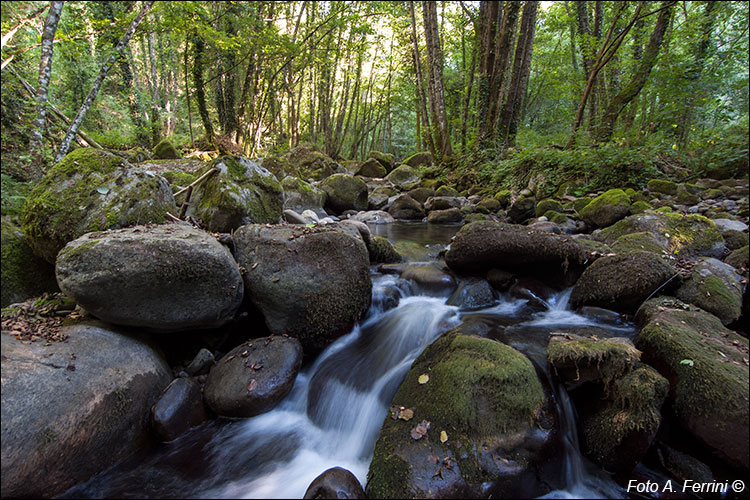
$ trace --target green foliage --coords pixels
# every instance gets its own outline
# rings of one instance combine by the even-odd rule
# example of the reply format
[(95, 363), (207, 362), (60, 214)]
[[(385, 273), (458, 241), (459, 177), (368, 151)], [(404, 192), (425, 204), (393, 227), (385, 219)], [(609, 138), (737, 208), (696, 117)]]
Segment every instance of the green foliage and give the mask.
[(2, 215), (5, 216), (7, 215), (16, 218), (20, 215), (25, 200), (31, 189), (30, 183), (21, 182), (9, 175), (2, 173), (1, 175), (2, 189), (1, 187), (2, 194), (1, 198), (2, 202)]

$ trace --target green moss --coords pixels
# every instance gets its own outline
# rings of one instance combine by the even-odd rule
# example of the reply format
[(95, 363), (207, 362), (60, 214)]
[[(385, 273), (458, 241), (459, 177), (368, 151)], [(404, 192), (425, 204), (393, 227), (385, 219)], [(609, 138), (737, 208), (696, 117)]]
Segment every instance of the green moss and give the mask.
[(676, 202), (683, 205), (694, 205), (700, 202), (700, 197), (696, 194), (690, 193), (683, 185), (679, 185), (677, 195), (675, 198)]
[(51, 428), (48, 427), (38, 433), (36, 437), (37, 442), (39, 447), (43, 447), (53, 443), (59, 438), (58, 434)]
[(647, 232), (638, 232), (624, 235), (618, 238), (612, 246), (612, 250), (617, 253), (627, 253), (637, 251), (647, 251), (661, 255), (664, 254), (665, 250), (664, 246), (660, 244), (652, 234)]
[(554, 339), (548, 345), (548, 358), (551, 365), (557, 368), (566, 368), (572, 365), (577, 371), (583, 369), (596, 371), (600, 380), (606, 385), (630, 370), (640, 360), (640, 352), (629, 342), (613, 339), (596, 339), (575, 336), (574, 340), (558, 340)]
[(732, 252), (725, 260), (726, 263), (738, 269), (747, 268), (749, 264), (748, 263), (750, 260), (750, 246), (746, 245)]
[(579, 213), (592, 201), (591, 198), (586, 197), (584, 198), (580, 198), (573, 202), (573, 207), (576, 212)]
[(5, 218), (2, 218), (2, 266), (0, 266), (2, 272), (1, 303), (3, 307), (11, 303), (20, 301), (40, 294), (46, 291), (52, 291), (58, 288), (54, 273), (54, 269), (50, 264), (35, 256), (19, 230)]
[(435, 193), (435, 196), (459, 197), (459, 192), (449, 186), (443, 185), (439, 187), (438, 187)]
[(549, 211), (561, 212), (563, 211), (563, 207), (558, 201), (550, 199), (544, 199), (537, 203), (536, 210), (536, 216), (538, 217), (544, 214)]
[(187, 186), (193, 182), (197, 179), (197, 174), (181, 171), (168, 171), (160, 174), (168, 181), (172, 188), (173, 192), (174, 192)]
[(370, 241), (368, 248), (370, 263), (393, 263), (402, 262), (402, 258), (395, 249), (389, 240), (380, 236), (373, 236)]
[(610, 225), (629, 214), (631, 201), (625, 192), (620, 189), (611, 189), (596, 198), (580, 210), (581, 217), (589, 224), (593, 224), (599, 227), (605, 227)]
[(650, 204), (644, 201), (636, 201), (631, 205), (630, 210), (631, 215), (639, 214), (644, 212), (653, 208)]
[(510, 202), (511, 196), (511, 192), (508, 190), (502, 190), (497, 192), (494, 197), (499, 201), (502, 208), (507, 208)]
[(181, 157), (170, 141), (165, 138), (154, 147), (153, 152), (155, 159), (176, 159)]
[(562, 225), (567, 223), (569, 219), (567, 215), (553, 210), (549, 210), (543, 214), (549, 221)]
[(723, 245), (723, 238), (720, 231), (713, 221), (701, 215), (693, 214), (684, 216), (679, 214), (666, 213), (666, 230), (669, 235), (669, 252), (682, 257), (689, 254), (696, 255), (701, 255)]
[(674, 195), (677, 194), (678, 187), (676, 183), (666, 180), (654, 179), (648, 180), (647, 186), (648, 190), (652, 192), (670, 195)]
[(673, 211), (671, 207), (667, 206), (662, 206), (655, 210), (655, 212), (660, 213), (672, 213)]
[(711, 188), (713, 189), (707, 189), (701, 193), (701, 198), (705, 200), (708, 199), (720, 199), (724, 198), (724, 192), (719, 189)]

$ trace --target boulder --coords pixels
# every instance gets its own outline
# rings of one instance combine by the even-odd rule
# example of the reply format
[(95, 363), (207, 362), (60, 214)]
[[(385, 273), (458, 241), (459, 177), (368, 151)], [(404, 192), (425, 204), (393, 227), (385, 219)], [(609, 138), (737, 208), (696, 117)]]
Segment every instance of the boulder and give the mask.
[(628, 313), (633, 312), (648, 298), (651, 293), (671, 279), (677, 272), (660, 257), (652, 252), (638, 251), (629, 253), (604, 256), (593, 262), (583, 273), (575, 285), (570, 297), (570, 306), (575, 308), (581, 305), (593, 305)]
[(501, 207), (499, 201), (494, 198), (484, 198), (478, 202), (476, 208), (485, 210), (489, 213), (496, 213)]
[(425, 208), (427, 211), (444, 210), (452, 208), (460, 208), (466, 205), (467, 201), (466, 198), (452, 197), (439, 197), (435, 196), (429, 198), (425, 203)]
[(456, 289), (446, 302), (447, 305), (457, 306), (462, 310), (472, 310), (485, 308), (495, 304), (496, 295), (491, 285), (486, 280), (474, 279), (466, 279), (461, 281)]
[(283, 208), (286, 210), (292, 210), (300, 214), (306, 210), (312, 210), (319, 217), (324, 217), (327, 215), (323, 207), (324, 207), (327, 198), (327, 194), (323, 191), (296, 177), (287, 176), (282, 179), (281, 183), (284, 193), (284, 199)]
[(650, 179), (647, 184), (647, 188), (650, 192), (655, 193), (669, 195), (676, 195), (678, 190), (678, 185), (672, 181), (657, 179)]
[(501, 190), (495, 194), (494, 198), (499, 201), (501, 208), (506, 208), (509, 206), (511, 198), (511, 192), (508, 190)]
[(420, 203), (412, 198), (407, 194), (401, 194), (392, 202), (388, 210), (389, 214), (396, 219), (417, 220), (421, 220), (425, 215), (424, 209)]
[(327, 199), (324, 207), (335, 213), (339, 214), (347, 210), (351, 210), (362, 211), (368, 209), (368, 192), (366, 183), (361, 178), (346, 174), (335, 174), (328, 177), (320, 184), (320, 188), (327, 194)]
[(208, 373), (210, 367), (215, 364), (215, 359), (212, 352), (205, 348), (201, 348), (194, 358), (185, 368), (185, 372), (190, 376), (199, 375)]
[(435, 224), (449, 224), (462, 222), (464, 218), (459, 208), (451, 208), (443, 210), (434, 210), (429, 213), (427, 220), (428, 223)]
[(685, 302), (693, 304), (718, 317), (724, 325), (728, 325), (740, 317), (743, 291), (741, 281), (741, 277), (732, 266), (713, 258), (702, 258), (693, 266), (689, 276), (675, 292), (675, 296)]
[(731, 219), (721, 218), (713, 219), (714, 224), (719, 228), (722, 233), (731, 230), (742, 232), (748, 231), (748, 225), (744, 222), (739, 221)]
[(293, 175), (305, 180), (311, 179), (317, 181), (319, 181), (335, 173), (343, 172), (343, 168), (328, 156), (315, 148), (310, 146), (298, 146), (288, 151), (281, 160), (286, 164), (284, 170), (285, 174)]
[(169, 384), (152, 408), (152, 426), (156, 434), (164, 441), (171, 441), (183, 434), (191, 428), (200, 424), (208, 418), (203, 403), (203, 399), (200, 386), (193, 378), (177, 378)]
[(397, 190), (390, 186), (380, 186), (373, 189), (373, 191), (368, 194), (368, 210), (377, 210), (386, 209), (390, 198), (398, 194)]
[(670, 255), (680, 258), (703, 256), (722, 258), (725, 246), (724, 241), (719, 230), (711, 220), (698, 214), (684, 215), (673, 213), (649, 213), (629, 216), (598, 232), (594, 238), (611, 246), (621, 235), (639, 232), (650, 232)]
[(158, 160), (159, 159), (177, 159), (181, 157), (179, 153), (169, 140), (163, 138), (153, 149), (153, 158)]
[(389, 224), (395, 222), (395, 219), (388, 213), (383, 211), (377, 210), (371, 210), (373, 211), (361, 212), (356, 215), (352, 217), (352, 220), (360, 221), (364, 223), (377, 225), (380, 224)]
[(639, 232), (622, 235), (612, 244), (612, 251), (616, 253), (626, 253), (638, 251), (646, 251), (654, 253), (661, 256), (666, 257), (666, 249), (652, 233), (646, 232)]
[(168, 182), (161, 177), (135, 167), (123, 159), (104, 151), (91, 148), (80, 148), (68, 154), (65, 158), (48, 170), (26, 199), (21, 219), (23, 232), (35, 254), (54, 264), (58, 252), (69, 242), (88, 232), (120, 228), (136, 224), (159, 223), (164, 221), (167, 213), (176, 211), (175, 202)]
[(750, 242), (750, 236), (748, 233), (730, 229), (722, 232), (722, 235), (725, 241), (728, 250), (733, 251), (748, 245)]
[(435, 264), (409, 264), (404, 267), (401, 273), (401, 278), (407, 280), (413, 281), (419, 287), (427, 293), (452, 293), (456, 286), (456, 281), (454, 277)]
[(435, 192), (434, 196), (445, 197), (458, 197), (460, 196), (459, 192), (455, 189), (451, 187), (446, 185), (441, 185), (443, 186), (438, 187)]
[(552, 430), (545, 393), (531, 362), (515, 349), (495, 341), (461, 334), (459, 329), (444, 334), (417, 358), (392, 400), (391, 410), (380, 431), (368, 473), (367, 498), (421, 498), (536, 497), (555, 487), (555, 480), (547, 481), (540, 477), (544, 462), (550, 460)]
[(194, 191), (187, 214), (201, 219), (210, 232), (230, 232), (245, 224), (254, 223), (276, 223), (280, 220), (284, 203), (284, 194), (282, 186), (273, 174), (252, 160), (239, 156), (224, 156), (214, 161), (209, 167), (219, 171), (204, 182)]
[(508, 211), (508, 215), (514, 223), (521, 224), (534, 217), (536, 212), (536, 200), (532, 197), (520, 197), (514, 202), (513, 202)]
[(57, 278), (61, 290), (98, 318), (111, 323), (167, 331), (219, 327), (232, 320), (243, 299), (243, 283), (238, 267), (230, 251), (209, 234), (186, 224), (167, 224), (156, 226), (137, 226), (132, 228), (88, 234), (69, 243), (59, 254), (56, 269)]
[(54, 273), (54, 267), (44, 260), (34, 255), (23, 234), (7, 217), (2, 217), (1, 245), (2, 257), (2, 281), (0, 307), (5, 307), (11, 303), (20, 302), (43, 293), (56, 291), (58, 288)]
[(231, 417), (251, 417), (270, 411), (288, 394), (293, 385), (302, 362), (302, 347), (298, 339), (282, 336), (270, 336), (250, 340), (236, 347), (226, 354), (210, 371), (204, 389), (205, 401), (211, 409), (219, 415)]
[(541, 265), (551, 265), (557, 268), (584, 263), (586, 257), (583, 247), (568, 237), (551, 233), (534, 231), (517, 225), (486, 221), (472, 223), (462, 227), (456, 235), (445, 257), (446, 264), (453, 270), (461, 272), (486, 271), (496, 267), (517, 272), (519, 267), (536, 268)]
[(412, 167), (425, 166), (431, 166), (434, 162), (432, 155), (428, 152), (418, 152), (405, 159), (403, 162), (405, 164)]
[(420, 203), (423, 204), (431, 197), (435, 195), (435, 190), (430, 188), (424, 187), (419, 187), (411, 190), (406, 193)]
[(403, 259), (399, 253), (395, 249), (389, 240), (381, 236), (373, 236), (367, 246), (369, 255), (370, 263), (397, 263), (402, 261)]
[(303, 499), (365, 499), (366, 495), (361, 485), (355, 476), (348, 470), (338, 467), (334, 467), (323, 472), (311, 483), (304, 495)]
[(361, 163), (356, 170), (354, 175), (372, 178), (382, 178), (386, 176), (388, 172), (385, 166), (383, 165), (377, 160), (373, 158), (369, 158)]
[(320, 350), (342, 335), (348, 332), (369, 306), (372, 286), (369, 271), (369, 255), (365, 244), (359, 239), (325, 226), (313, 227), (248, 225), (240, 228), (234, 235), (237, 260), (247, 271), (243, 277), (248, 297), (260, 310), (270, 331), (276, 335), (287, 334), (299, 339), (307, 353)]
[(550, 210), (557, 212), (563, 212), (562, 204), (557, 201), (548, 198), (540, 201), (536, 206), (536, 216), (539, 217), (546, 214)]
[(408, 191), (419, 186), (420, 182), (419, 172), (413, 167), (406, 165), (401, 165), (390, 172), (386, 177), (399, 191)]
[(67, 337), (66, 342), (22, 343), (4, 330), (0, 336), (2, 348), (2, 455), (1, 494), (3, 498), (18, 497), (46, 498), (59, 495), (75, 484), (82, 482), (142, 448), (148, 442), (150, 409), (171, 379), (169, 368), (153, 349), (137, 338), (119, 333), (98, 322), (61, 327), (60, 334)]
[(567, 333), (553, 333), (548, 344), (548, 359), (550, 364), (565, 383), (567, 388), (571, 389), (588, 382), (599, 382), (604, 385), (608, 385), (618, 378), (632, 370), (640, 359), (640, 353), (629, 339), (619, 337), (605, 338), (596, 338)]
[(586, 223), (595, 227), (606, 227), (622, 219), (630, 214), (631, 199), (620, 189), (611, 189), (594, 199), (580, 211), (581, 217)]
[(657, 309), (635, 339), (635, 345), (642, 353), (642, 360), (655, 368), (669, 380), (670, 388), (668, 402), (680, 425), (697, 440), (732, 467), (748, 469), (749, 464), (749, 409), (750, 405), (748, 389), (749, 375), (747, 362), (748, 340), (725, 328), (717, 317), (696, 308), (686, 310), (663, 305)]
[(368, 153), (368, 157), (377, 160), (389, 173), (395, 166), (395, 158), (393, 154), (380, 152), (381, 151), (371, 151)]
[(749, 246), (745, 244), (745, 246), (733, 251), (730, 255), (725, 258), (725, 263), (730, 265), (739, 270), (742, 269), (748, 269), (750, 260)]

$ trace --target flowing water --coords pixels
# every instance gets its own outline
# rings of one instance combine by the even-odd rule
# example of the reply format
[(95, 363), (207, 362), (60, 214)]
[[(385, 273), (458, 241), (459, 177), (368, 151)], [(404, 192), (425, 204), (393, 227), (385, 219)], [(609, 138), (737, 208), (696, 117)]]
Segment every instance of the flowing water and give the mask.
[[(392, 398), (415, 358), (442, 333), (461, 324), (466, 331), (502, 341), (526, 354), (548, 381), (557, 403), (565, 451), (559, 467), (565, 489), (550, 492), (546, 498), (622, 497), (624, 492), (604, 475), (582, 459), (578, 446), (574, 410), (563, 388), (557, 386), (546, 365), (546, 346), (550, 333), (563, 327), (596, 328), (613, 336), (633, 336), (632, 325), (600, 323), (566, 309), (570, 289), (543, 298), (546, 310), (533, 310), (525, 300), (502, 296), (491, 307), (467, 313), (447, 304), (445, 294), (426, 295), (407, 281), (373, 272), (373, 304), (363, 322), (330, 346), (298, 376), (291, 392), (279, 406), (265, 414), (245, 420), (218, 420), (201, 425), (175, 441), (157, 446), (67, 491), (65, 497), (160, 497), (301, 498), (314, 478), (326, 469), (337, 466), (350, 470), (364, 486), (376, 439)], [(417, 258), (429, 258), (456, 231), (426, 235), (425, 224), (372, 228), (394, 239), (417, 235), (410, 243), (422, 249)]]

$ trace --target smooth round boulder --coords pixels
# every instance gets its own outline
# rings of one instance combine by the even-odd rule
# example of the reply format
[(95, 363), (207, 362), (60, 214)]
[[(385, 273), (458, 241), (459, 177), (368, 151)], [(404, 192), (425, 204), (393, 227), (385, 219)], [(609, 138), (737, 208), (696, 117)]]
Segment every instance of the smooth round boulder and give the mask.
[(204, 389), (205, 401), (214, 412), (220, 415), (230, 417), (251, 417), (270, 411), (288, 394), (292, 387), (302, 362), (302, 347), (297, 339), (283, 336), (270, 336), (250, 340), (233, 349), (222, 358), (210, 371)]
[(16, 497), (46, 498), (59, 495), (75, 484), (82, 482), (140, 449), (148, 442), (151, 407), (172, 378), (169, 367), (154, 349), (138, 338), (118, 332), (98, 321), (62, 327), (60, 333), (68, 338), (65, 342), (37, 343), (24, 344), (6, 331), (1, 333), (2, 365), (2, 455), (1, 494), (3, 498)]
[(152, 425), (155, 433), (164, 441), (170, 441), (175, 439), (191, 428), (202, 423), (208, 418), (205, 410), (200, 385), (192, 378), (177, 378), (169, 384), (152, 408)]
[(520, 197), (511, 205), (508, 211), (508, 215), (514, 223), (521, 224), (534, 217), (536, 213), (536, 202), (534, 198), (530, 197)]
[(307, 352), (317, 352), (348, 331), (369, 306), (372, 286), (369, 270), (369, 254), (362, 240), (330, 227), (320, 226), (315, 227), (248, 225), (240, 228), (234, 235), (237, 260), (246, 271), (243, 277), (248, 298), (263, 313), (266, 325), (273, 334), (286, 334), (298, 338)]
[(400, 166), (392, 170), (386, 177), (399, 191), (408, 191), (417, 187), (420, 182), (419, 171), (412, 167), (407, 165), (400, 165)]
[(392, 202), (388, 210), (389, 214), (396, 219), (413, 220), (421, 220), (425, 214), (422, 205), (407, 194), (401, 194)]
[(446, 304), (459, 307), (462, 311), (480, 309), (488, 307), (494, 304), (496, 295), (491, 285), (486, 280), (474, 279), (466, 279), (461, 281), (456, 289), (446, 302)]
[(363, 488), (355, 476), (349, 471), (340, 467), (334, 467), (323, 472), (311, 483), (304, 495), (303, 499), (364, 499), (366, 498)]
[(427, 220), (428, 223), (435, 224), (453, 224), (462, 222), (464, 218), (459, 208), (451, 208), (444, 210), (434, 210), (429, 213)]
[(351, 210), (362, 211), (367, 209), (368, 205), (368, 195), (367, 184), (360, 178), (346, 174), (335, 174), (328, 177), (321, 182), (319, 186), (327, 195), (327, 199), (324, 207), (328, 209), (339, 215), (346, 210)]
[(418, 152), (404, 159), (403, 163), (411, 167), (426, 166), (432, 165), (434, 161), (431, 153), (427, 152)]
[(385, 166), (380, 162), (374, 158), (369, 158), (360, 164), (356, 171), (354, 175), (359, 176), (373, 178), (382, 178), (386, 176), (388, 172)]
[(693, 266), (689, 276), (675, 292), (675, 296), (681, 300), (695, 305), (706, 311), (711, 313), (718, 317), (724, 325), (728, 325), (740, 317), (742, 313), (742, 303), (743, 287), (741, 283), (741, 277), (732, 266), (713, 258), (702, 258)]
[(587, 224), (597, 227), (606, 227), (631, 214), (630, 209), (631, 201), (625, 192), (620, 189), (611, 189), (594, 199), (580, 211), (581, 216)]
[(147, 328), (158, 331), (172, 331), (219, 327), (232, 320), (243, 299), (243, 283), (237, 264), (229, 250), (218, 242), (214, 236), (186, 224), (165, 224), (156, 226), (138, 226), (126, 229), (88, 234), (71, 242), (61, 251), (57, 261), (56, 274), (61, 290), (95, 316), (110, 323)]

